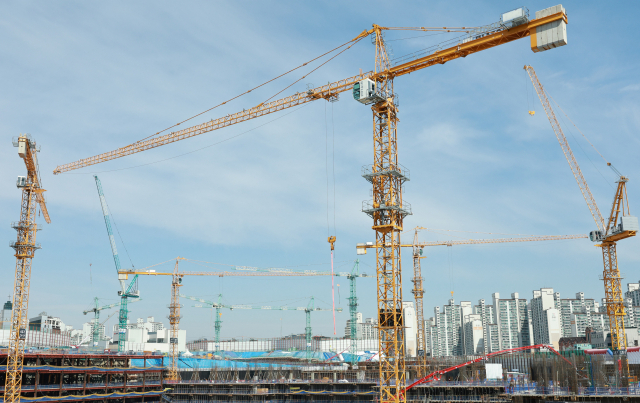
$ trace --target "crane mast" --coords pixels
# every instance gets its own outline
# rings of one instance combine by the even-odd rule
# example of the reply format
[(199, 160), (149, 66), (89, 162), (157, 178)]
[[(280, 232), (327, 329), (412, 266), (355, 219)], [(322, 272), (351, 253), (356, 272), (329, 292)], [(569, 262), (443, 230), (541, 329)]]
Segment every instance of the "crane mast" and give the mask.
[[(409, 179), (408, 172), (398, 163), (397, 122), (398, 107), (395, 101), (393, 78), (388, 75), (381, 75), (373, 84), (373, 90), (367, 102), (372, 102), (374, 158), (372, 166), (363, 168), (363, 177), (372, 184), (373, 200), (363, 204), (363, 211), (373, 219), (376, 243), (376, 257), (378, 320), (380, 398), (380, 402), (398, 402), (398, 391), (404, 388), (406, 375), (405, 364), (404, 326), (402, 304), (401, 242), (400, 237), (405, 216), (411, 214), (410, 204), (403, 203), (402, 192), (402, 184)], [(375, 62), (375, 73), (387, 71), (391, 68), (381, 27), (374, 25), (376, 55)]]
[(20, 135), (17, 139), (13, 138), (13, 145), (18, 147), (18, 154), (24, 161), (27, 171), (27, 176), (18, 176), (17, 188), (22, 189), (22, 196), (20, 220), (11, 224), (17, 232), (17, 240), (9, 245), (15, 250), (16, 263), (13, 296), (13, 308), (11, 316), (11, 323), (4, 394), (4, 402), (15, 403), (20, 401), (21, 391), (23, 362), (28, 328), (28, 309), (32, 260), (36, 250), (40, 248), (40, 244), (36, 243), (36, 234), (38, 229), (36, 221), (38, 205), (46, 222), (51, 223), (43, 194), (44, 190), (41, 186), (39, 170), (36, 153), (39, 151), (34, 140), (28, 135)]
[(350, 315), (350, 363), (352, 368), (356, 365), (358, 360), (357, 357), (358, 346), (357, 342), (358, 338), (357, 325), (357, 312), (358, 300), (356, 290), (356, 280), (359, 275), (359, 260), (356, 260), (351, 272), (348, 277), (350, 284), (349, 309)]
[(423, 278), (421, 272), (421, 259), (423, 259), (422, 253), (423, 249), (418, 246), (418, 234), (419, 228), (415, 228), (413, 247), (412, 249), (413, 255), (414, 276), (412, 280), (414, 284), (412, 292), (414, 296), (416, 307), (417, 331), (417, 358), (418, 362), (417, 373), (419, 378), (425, 376), (426, 364), (426, 339), (424, 319), (423, 298), (424, 294), (423, 283)]

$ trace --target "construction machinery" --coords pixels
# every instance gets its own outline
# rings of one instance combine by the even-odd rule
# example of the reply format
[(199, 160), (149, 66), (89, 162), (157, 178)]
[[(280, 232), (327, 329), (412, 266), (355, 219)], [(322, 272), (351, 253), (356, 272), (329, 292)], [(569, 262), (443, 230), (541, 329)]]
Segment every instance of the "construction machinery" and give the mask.
[(94, 175), (102, 209), (105, 223), (110, 243), (112, 253), (121, 289), (117, 294), (121, 297), (119, 316), (118, 341), (118, 351), (121, 352), (125, 351), (126, 330), (128, 321), (128, 302), (129, 298), (139, 298), (139, 293), (137, 285), (137, 276), (134, 277), (127, 287), (124, 279), (120, 276), (121, 266), (119, 257), (112, 229), (108, 205), (105, 198), (100, 180), (97, 175)]
[[(92, 339), (95, 340), (94, 335), (93, 333), (87, 335), (75, 346), (76, 348), (86, 342)], [(107, 317), (104, 321), (98, 323), (97, 327), (99, 328), (99, 327), (103, 325), (113, 316), (118, 312), (113, 312), (112, 314)], [(132, 302), (139, 301), (137, 300), (133, 300)]]
[(601, 214), (599, 209), (556, 117), (545, 90), (531, 66), (525, 64), (524, 68), (527, 72), (544, 109), (573, 174), (595, 222), (597, 229), (590, 232), (590, 239), (594, 242), (599, 242), (598, 246), (602, 249), (604, 267), (602, 277), (604, 283), (606, 307), (610, 325), (612, 350), (619, 354), (626, 350), (627, 344), (624, 320), (625, 314), (624, 301), (620, 273), (617, 260), (616, 245), (617, 241), (635, 236), (639, 229), (638, 218), (630, 215), (626, 186), (628, 179), (615, 169), (611, 163), (607, 163), (614, 171), (618, 177), (617, 186), (609, 217), (606, 221)]
[(185, 298), (204, 303), (210, 306), (212, 309), (215, 308), (215, 313), (216, 317), (214, 326), (215, 332), (215, 346), (216, 352), (220, 350), (220, 337), (222, 322), (222, 313), (222, 308), (234, 309), (230, 306), (221, 304), (222, 297), (222, 293), (218, 295), (218, 301), (217, 303), (209, 301), (199, 298), (191, 296), (180, 294), (180, 298)]
[(369, 36), (375, 46), (374, 70), (276, 100), (263, 102), (254, 107), (197, 125), (163, 135), (159, 133), (116, 150), (55, 167), (54, 175), (129, 155), (185, 139), (295, 106), (321, 99), (336, 101), (342, 92), (351, 91), (355, 100), (372, 107), (374, 155), (373, 164), (363, 168), (362, 176), (372, 184), (373, 199), (363, 203), (362, 210), (372, 218), (377, 247), (377, 288), (380, 364), (380, 402), (398, 402), (398, 391), (405, 383), (404, 346), (402, 308), (402, 295), (400, 239), (404, 218), (412, 213), (410, 204), (402, 199), (402, 185), (410, 179), (409, 171), (399, 163), (397, 130), (398, 114), (397, 95), (394, 90), (394, 79), (431, 66), (438, 65), (529, 36), (532, 50), (538, 52), (565, 45), (567, 16), (563, 7), (559, 5), (536, 12), (536, 19), (530, 19), (528, 10), (523, 7), (502, 14), (500, 21), (481, 27), (462, 30), (469, 35), (458, 37), (432, 48), (416, 52), (391, 60), (383, 34), (391, 30), (443, 31), (447, 28), (398, 28), (375, 25), (345, 44), (345, 50)]
[[(153, 276), (172, 276), (171, 289), (171, 302), (169, 306), (170, 312), (168, 317), (170, 322), (170, 342), (171, 346), (170, 351), (171, 365), (168, 371), (166, 380), (178, 380), (177, 362), (178, 358), (178, 335), (181, 305), (179, 301), (180, 297), (179, 289), (182, 285), (182, 279), (186, 276), (211, 276), (222, 277), (272, 276), (281, 277), (290, 276), (301, 277), (330, 276), (332, 272), (320, 272), (309, 270), (302, 272), (297, 272), (279, 269), (277, 270), (267, 270), (247, 267), (248, 271), (199, 272), (179, 271), (179, 261), (189, 261), (190, 259), (180, 257), (176, 258), (173, 272), (159, 272), (155, 270), (125, 270), (119, 272), (120, 278), (127, 280), (130, 275), (137, 277), (138, 275)], [(341, 275), (347, 273), (337, 273), (333, 275)]]
[(13, 140), (13, 145), (18, 148), (18, 154), (24, 161), (27, 171), (27, 176), (18, 176), (17, 186), (22, 192), (20, 220), (11, 225), (17, 232), (17, 240), (9, 244), (15, 251), (16, 263), (8, 354), (4, 395), (4, 402), (15, 403), (20, 401), (23, 363), (29, 321), (28, 316), (28, 309), (32, 260), (36, 250), (41, 248), (40, 244), (36, 242), (36, 234), (39, 229), (36, 220), (39, 206), (40, 211), (46, 222), (51, 223), (43, 192), (37, 157), (40, 148), (29, 134), (22, 134)]
[[(103, 310), (109, 309), (120, 305), (120, 302), (106, 305), (102, 306), (99, 305), (99, 300), (96, 296), (94, 299), (94, 307), (88, 310), (84, 310), (83, 313), (85, 316), (87, 313), (94, 312), (94, 319), (92, 325), (92, 330), (90, 339), (92, 343), (99, 341), (99, 333), (100, 321), (99, 323), (100, 312)], [(142, 299), (135, 299), (130, 302), (140, 301)]]
[[(203, 303), (212, 308), (216, 308), (216, 333), (215, 337), (216, 343), (216, 348), (219, 349), (220, 329), (218, 318), (220, 315), (220, 309), (225, 308), (232, 310), (237, 309), (260, 310), (296, 311), (304, 311), (306, 315), (305, 339), (306, 343), (306, 359), (310, 361), (312, 354), (311, 348), (312, 342), (311, 312), (326, 311), (334, 311), (334, 308), (330, 309), (316, 308), (313, 295), (310, 299), (310, 301), (306, 307), (273, 306), (255, 305), (249, 305), (245, 304), (237, 305), (223, 305), (220, 303), (221, 299), (221, 293), (217, 303), (195, 297), (180, 294), (180, 296), (189, 299)], [(336, 308), (334, 312), (342, 312), (342, 308)], [(202, 306), (196, 306), (197, 307), (204, 307)]]

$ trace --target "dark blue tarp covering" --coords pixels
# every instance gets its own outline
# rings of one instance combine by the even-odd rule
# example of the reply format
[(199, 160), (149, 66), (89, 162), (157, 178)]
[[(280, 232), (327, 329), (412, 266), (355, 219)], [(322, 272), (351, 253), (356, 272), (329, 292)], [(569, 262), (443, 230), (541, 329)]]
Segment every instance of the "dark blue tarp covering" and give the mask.
[[(29, 402), (38, 402), (61, 401), (81, 401), (94, 399), (98, 400), (110, 398), (135, 397), (144, 396), (159, 396), (163, 393), (162, 389), (157, 391), (122, 393), (98, 394), (86, 395), (71, 395), (56, 397), (47, 396), (35, 398), (29, 398), (21, 397), (20, 402), (28, 403)], [(4, 402), (4, 399), (1, 399), (0, 402)]]

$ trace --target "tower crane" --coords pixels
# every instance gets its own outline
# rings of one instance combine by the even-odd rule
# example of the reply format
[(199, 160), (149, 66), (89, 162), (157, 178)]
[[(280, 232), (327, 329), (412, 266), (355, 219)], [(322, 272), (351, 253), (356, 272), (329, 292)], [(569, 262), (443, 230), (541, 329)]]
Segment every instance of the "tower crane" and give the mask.
[(544, 109), (573, 174), (596, 224), (596, 230), (589, 233), (591, 241), (601, 243), (596, 245), (602, 248), (604, 268), (602, 278), (604, 283), (606, 307), (610, 325), (612, 348), (618, 354), (627, 348), (627, 342), (624, 322), (625, 312), (624, 301), (620, 273), (617, 260), (616, 245), (617, 241), (635, 236), (639, 230), (637, 217), (630, 216), (626, 186), (628, 178), (620, 174), (611, 164), (607, 163), (614, 171), (618, 177), (617, 186), (609, 217), (606, 221), (601, 214), (599, 209), (556, 117), (545, 90), (531, 66), (525, 64), (524, 68), (527, 72)]
[[(177, 362), (178, 356), (178, 335), (181, 305), (179, 301), (180, 296), (179, 289), (182, 285), (182, 279), (186, 276), (213, 276), (222, 277), (270, 276), (281, 277), (290, 276), (301, 277), (330, 276), (332, 272), (320, 272), (308, 270), (304, 272), (296, 272), (285, 270), (258, 270), (258, 269), (247, 271), (201, 272), (179, 271), (179, 260), (187, 261), (191, 259), (181, 257), (176, 258), (173, 272), (158, 272), (155, 270), (125, 270), (119, 272), (120, 278), (127, 280), (129, 275), (137, 276), (141, 275), (156, 276), (172, 276), (171, 289), (171, 298), (169, 318), (171, 329), (170, 341), (171, 347), (170, 351), (171, 365), (167, 375), (167, 380), (178, 380)], [(336, 273), (333, 275), (342, 275), (347, 273)]]
[[(306, 359), (311, 360), (311, 341), (312, 337), (311, 316), (311, 312), (326, 311), (333, 311), (333, 309), (316, 308), (313, 295), (310, 299), (310, 301), (306, 307), (273, 306), (253, 305), (242, 304), (240, 305), (224, 305), (220, 304), (220, 295), (217, 303), (195, 297), (183, 295), (179, 296), (203, 303), (213, 308), (216, 308), (216, 312), (217, 318), (220, 314), (220, 308), (226, 308), (232, 310), (236, 309), (259, 310), (297, 311), (304, 311), (306, 314), (306, 326), (305, 330), (306, 350)], [(216, 348), (219, 348), (219, 331), (218, 322), (216, 322)], [(336, 308), (334, 312), (342, 312), (342, 308)]]
[(4, 402), (15, 403), (20, 401), (23, 363), (28, 325), (28, 308), (32, 260), (36, 250), (41, 248), (40, 244), (36, 242), (36, 234), (39, 229), (35, 219), (39, 208), (47, 224), (51, 222), (43, 193), (37, 157), (40, 148), (29, 134), (22, 134), (16, 138), (12, 138), (13, 145), (18, 148), (18, 154), (24, 161), (27, 171), (27, 176), (18, 176), (17, 186), (22, 192), (20, 220), (12, 223), (12, 227), (17, 231), (17, 240), (9, 244), (15, 251), (16, 262), (12, 311), (4, 395)]
[(108, 207), (102, 188), (101, 182), (97, 175), (94, 175), (102, 209), (105, 223), (109, 239), (113, 257), (121, 289), (118, 294), (121, 298), (119, 315), (118, 338), (118, 351), (121, 352), (125, 351), (126, 330), (128, 321), (128, 302), (129, 298), (139, 298), (139, 292), (137, 286), (137, 276), (134, 277), (128, 286), (120, 275), (121, 267), (120, 261), (112, 229)]
[[(559, 235), (535, 236), (512, 238), (476, 239), (453, 240), (426, 242), (419, 242), (418, 237), (419, 230), (427, 230), (430, 228), (422, 227), (415, 227), (414, 238), (413, 244), (404, 244), (400, 247), (412, 248), (414, 275), (412, 281), (414, 284), (412, 291), (416, 305), (417, 335), (417, 355), (418, 363), (417, 372), (419, 377), (424, 376), (426, 368), (426, 335), (424, 325), (424, 317), (423, 300), (424, 290), (422, 285), (423, 279), (421, 272), (421, 259), (427, 258), (423, 254), (423, 248), (429, 246), (449, 246), (458, 245), (481, 244), (510, 243), (540, 241), (584, 239), (589, 237), (583, 234), (573, 235)], [(378, 247), (370, 242), (357, 244), (357, 254), (360, 255), (366, 254), (367, 249)]]
[[(106, 305), (102, 306), (99, 306), (99, 300), (96, 296), (94, 299), (94, 307), (88, 310), (84, 310), (83, 313), (85, 316), (87, 313), (94, 312), (94, 319), (92, 327), (91, 338), (92, 343), (98, 341), (99, 337), (99, 328), (100, 324), (99, 322), (100, 312), (103, 310), (109, 309), (120, 305), (120, 302)], [(136, 302), (142, 299), (135, 299), (130, 302)]]
[[(75, 346), (76, 348), (84, 343), (90, 339), (93, 335), (94, 334), (90, 334), (86, 336)], [(117, 313), (117, 312), (118, 311), (114, 312), (110, 315), (105, 320), (100, 323), (99, 323), (98, 327), (103, 325), (113, 316)]]
[(220, 348), (220, 335), (222, 323), (221, 317), (222, 315), (221, 310), (223, 308), (234, 309), (230, 306), (221, 304), (222, 294), (218, 294), (218, 301), (217, 303), (209, 301), (199, 298), (191, 296), (180, 294), (180, 298), (185, 298), (204, 303), (210, 306), (213, 310), (214, 307), (216, 311), (216, 318), (214, 326), (215, 332), (215, 347), (217, 352)]
[(372, 184), (373, 199), (363, 203), (362, 211), (372, 218), (377, 244), (377, 299), (380, 362), (379, 369), (380, 383), (379, 402), (400, 402), (397, 391), (405, 385), (405, 375), (402, 306), (400, 239), (404, 218), (412, 213), (410, 204), (402, 199), (402, 185), (410, 179), (409, 171), (399, 163), (397, 128), (398, 115), (397, 95), (394, 90), (394, 79), (431, 66), (438, 65), (529, 36), (532, 50), (538, 52), (565, 45), (567, 16), (563, 7), (559, 5), (537, 12), (535, 19), (530, 19), (527, 8), (521, 8), (502, 14), (499, 22), (468, 30), (470, 35), (443, 43), (434, 50), (419, 51), (391, 60), (383, 35), (388, 30), (433, 30), (448, 31), (444, 28), (407, 27), (402, 28), (374, 25), (344, 45), (350, 46), (370, 36), (375, 46), (374, 70), (273, 101), (263, 102), (252, 108), (164, 135), (158, 134), (112, 151), (55, 167), (54, 175), (129, 155), (185, 139), (302, 104), (321, 99), (334, 102), (342, 92), (351, 91), (357, 101), (371, 106), (373, 117), (373, 134), (374, 152), (373, 165), (363, 167), (362, 176)]

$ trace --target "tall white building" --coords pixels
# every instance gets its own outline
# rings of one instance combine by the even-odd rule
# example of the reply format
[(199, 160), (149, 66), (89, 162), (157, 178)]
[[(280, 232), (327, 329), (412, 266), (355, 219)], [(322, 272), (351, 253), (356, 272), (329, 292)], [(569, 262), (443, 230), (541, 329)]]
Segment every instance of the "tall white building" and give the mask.
[(632, 301), (632, 305), (635, 306), (640, 306), (640, 282), (638, 283), (628, 283), (627, 288), (629, 289), (628, 290), (625, 294), (625, 298), (631, 299)]
[(480, 314), (469, 314), (464, 317), (463, 323), (464, 347), (464, 355), (480, 355), (485, 353), (484, 345), (484, 333), (482, 323), (482, 319)]
[(556, 305), (560, 312), (561, 330), (562, 337), (584, 337), (586, 327), (593, 327), (591, 316), (596, 312), (598, 304), (592, 299), (585, 299), (583, 292), (577, 292), (575, 298), (571, 299), (561, 299), (559, 293), (554, 294)]
[(556, 303), (558, 299), (554, 294), (552, 288), (540, 288), (542, 289), (533, 291), (533, 297), (531, 301), (531, 308), (534, 344), (551, 344), (558, 349), (559, 345), (559, 340), (562, 336), (562, 331), (560, 313)]
[(407, 301), (402, 302), (403, 310), (404, 332), (405, 350), (405, 354), (408, 356), (413, 357), (417, 356), (417, 321), (416, 314), (413, 302)]
[(501, 299), (498, 292), (492, 295), (495, 315), (498, 328), (500, 350), (520, 347), (532, 345), (533, 334), (526, 299), (520, 299), (518, 293), (512, 293), (510, 299)]
[(362, 324), (362, 338), (369, 340), (374, 339), (378, 339), (378, 328), (377, 330), (378, 321), (373, 318), (366, 318)]
[(425, 328), (427, 349), (427, 354), (436, 357), (463, 355), (465, 350), (463, 331), (463, 317), (472, 313), (471, 303), (467, 301), (463, 301), (460, 305), (455, 305), (454, 300), (450, 299), (448, 305), (443, 306), (441, 311), (439, 307), (434, 307), (434, 317), (430, 318)]
[(480, 315), (483, 329), (483, 346), (485, 354), (495, 351), (499, 350), (499, 337), (493, 337), (496, 341), (495, 350), (492, 350), (492, 346), (490, 334), (488, 334), (490, 325), (495, 324), (495, 314), (493, 305), (487, 305), (484, 299), (480, 299), (477, 306), (476, 304), (473, 308), (473, 313)]

